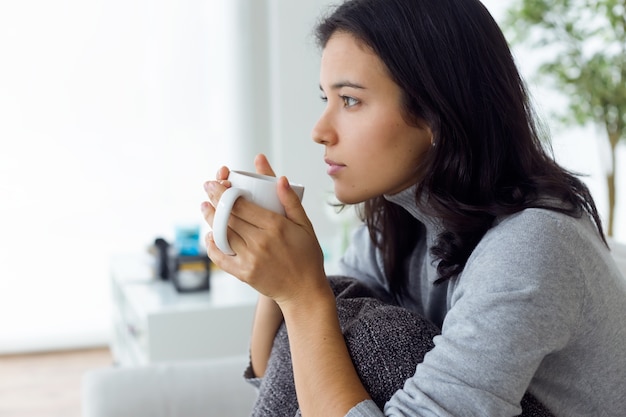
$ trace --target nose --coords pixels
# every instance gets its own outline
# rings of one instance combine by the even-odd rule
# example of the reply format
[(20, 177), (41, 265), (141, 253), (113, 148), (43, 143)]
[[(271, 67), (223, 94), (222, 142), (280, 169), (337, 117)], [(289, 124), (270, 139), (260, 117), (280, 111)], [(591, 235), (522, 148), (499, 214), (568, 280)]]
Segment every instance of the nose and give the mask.
[(327, 110), (322, 113), (322, 114), (312, 129), (311, 136), (314, 142), (327, 146), (334, 144), (337, 140), (337, 134)]

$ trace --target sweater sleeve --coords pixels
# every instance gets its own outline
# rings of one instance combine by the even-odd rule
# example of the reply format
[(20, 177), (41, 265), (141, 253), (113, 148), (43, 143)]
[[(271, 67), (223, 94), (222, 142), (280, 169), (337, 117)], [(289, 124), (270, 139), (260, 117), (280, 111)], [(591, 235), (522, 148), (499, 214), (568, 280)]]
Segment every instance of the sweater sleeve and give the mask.
[(582, 237), (569, 224), (578, 220), (561, 215), (538, 210), (533, 210), (512, 217), (488, 232), (473, 252), (451, 295), (451, 307), (444, 321), (441, 335), (434, 337), (435, 346), (416, 369), (415, 373), (385, 406), (385, 416), (453, 416), (486, 415), (515, 416), (521, 412), (520, 401), (538, 367), (546, 356), (563, 348), (575, 331), (580, 316), (584, 290), (577, 255)]
[(353, 407), (345, 417), (384, 417), (383, 413), (377, 406), (373, 400), (365, 400)]
[(257, 389), (259, 389), (263, 379), (255, 375), (250, 361), (244, 372), (243, 376), (245, 381)]

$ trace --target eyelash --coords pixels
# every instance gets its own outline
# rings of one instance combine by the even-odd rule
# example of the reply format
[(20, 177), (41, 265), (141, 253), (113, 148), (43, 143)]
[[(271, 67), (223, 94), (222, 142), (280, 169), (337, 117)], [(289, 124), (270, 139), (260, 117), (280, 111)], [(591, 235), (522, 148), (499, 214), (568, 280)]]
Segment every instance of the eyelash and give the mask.
[[(359, 100), (353, 97), (342, 95), (338, 96), (341, 98), (344, 103), (344, 108), (349, 108), (359, 104)], [(327, 102), (328, 101), (328, 97), (326, 96), (322, 96), (320, 97), (323, 102)], [(350, 101), (354, 102), (352, 104), (348, 104), (349, 100)]]

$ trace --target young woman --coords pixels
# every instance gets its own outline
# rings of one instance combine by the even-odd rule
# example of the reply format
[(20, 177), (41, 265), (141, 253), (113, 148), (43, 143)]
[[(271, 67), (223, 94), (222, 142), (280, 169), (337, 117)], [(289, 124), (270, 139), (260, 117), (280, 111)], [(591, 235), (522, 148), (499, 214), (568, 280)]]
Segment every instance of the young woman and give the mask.
[[(279, 325), (286, 326), (299, 408), (304, 416), (510, 416), (520, 414), (520, 399), (528, 390), (556, 416), (618, 416), (626, 407), (626, 283), (610, 257), (595, 204), (582, 182), (555, 163), (542, 145), (524, 87), (500, 29), (479, 0), (349, 0), (321, 21), (316, 32), (322, 51), (320, 86), (326, 107), (313, 131), (313, 139), (325, 147), (325, 158), (337, 198), (345, 204), (361, 204), (364, 223), (342, 260), (343, 273), (367, 285), (379, 299), (417, 313), (441, 329), (431, 349), (404, 384), (381, 409), (370, 397), (351, 358), (340, 323), (335, 295), (325, 274), (321, 251), (312, 227), (298, 199), (283, 176), (276, 187), (287, 214), (284, 218), (239, 199), (229, 222), (229, 240), (236, 256), (221, 254), (208, 234), (206, 241), (208, 254), (217, 265), (261, 292), (251, 342), (252, 370), (257, 377), (264, 376)], [(216, 203), (227, 185), (228, 170), (222, 167), (216, 180), (205, 183), (209, 200), (201, 206), (206, 219), (211, 225)], [(274, 174), (262, 155), (255, 160), (259, 173)]]

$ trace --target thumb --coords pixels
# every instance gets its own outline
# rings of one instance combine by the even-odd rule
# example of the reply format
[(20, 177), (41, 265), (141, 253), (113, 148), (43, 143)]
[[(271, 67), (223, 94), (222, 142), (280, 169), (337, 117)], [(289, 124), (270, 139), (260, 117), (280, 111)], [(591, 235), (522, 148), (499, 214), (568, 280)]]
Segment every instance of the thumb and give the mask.
[(264, 154), (259, 154), (254, 158), (254, 163), (257, 173), (270, 176), (276, 176), (267, 158)]
[(279, 199), (285, 210), (286, 217), (291, 220), (299, 224), (305, 225), (309, 225), (311, 224), (302, 205), (299, 197), (295, 191), (290, 185), (286, 177), (282, 176), (277, 180), (277, 192)]

